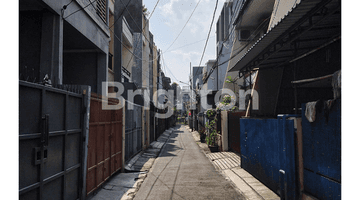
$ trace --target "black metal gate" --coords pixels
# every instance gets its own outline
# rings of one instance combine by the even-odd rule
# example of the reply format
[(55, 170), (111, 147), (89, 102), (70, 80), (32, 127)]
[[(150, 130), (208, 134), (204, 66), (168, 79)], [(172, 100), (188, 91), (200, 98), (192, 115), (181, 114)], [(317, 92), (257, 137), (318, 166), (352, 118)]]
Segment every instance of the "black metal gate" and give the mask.
[(84, 155), (83, 145), (85, 137), (83, 130), (83, 97), (81, 90), (68, 86), (58, 86), (62, 89), (21, 81), (19, 81), (19, 199), (37, 199), (41, 200), (46, 199), (82, 199), (82, 190), (84, 186), (83, 175), (83, 169)]
[(150, 112), (150, 143), (153, 143), (151, 142), (155, 141), (155, 112), (151, 111)]
[(142, 150), (142, 117), (143, 119), (142, 111), (142, 107), (141, 105), (133, 104), (133, 109), (129, 109), (129, 106), (130, 102), (126, 102), (125, 125), (125, 161), (127, 161), (133, 156)]

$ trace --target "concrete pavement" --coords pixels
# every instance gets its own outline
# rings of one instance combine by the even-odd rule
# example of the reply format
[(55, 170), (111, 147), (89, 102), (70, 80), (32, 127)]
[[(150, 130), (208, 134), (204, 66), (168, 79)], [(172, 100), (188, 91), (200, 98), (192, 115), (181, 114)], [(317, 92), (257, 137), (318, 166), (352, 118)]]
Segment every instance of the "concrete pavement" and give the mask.
[(124, 200), (136, 199), (137, 200), (154, 199), (158, 200), (165, 199), (242, 199), (251, 200), (255, 199), (270, 200), (279, 200), (279, 197), (250, 174), (240, 167), (240, 156), (232, 152), (221, 152), (211, 153), (205, 143), (201, 143), (199, 135), (196, 131), (192, 132), (188, 126), (180, 125), (165, 131), (156, 141), (151, 144), (151, 147), (140, 153), (129, 162), (125, 168), (129, 173), (120, 173), (114, 176), (102, 186), (102, 188), (86, 198), (89, 200), (117, 199)]
[(241, 160), (239, 155), (232, 152), (218, 152), (212, 153), (208, 148), (206, 144), (200, 142), (200, 137), (199, 133), (195, 131), (191, 132), (190, 128), (186, 127), (187, 130), (192, 133), (193, 137), (195, 141), (199, 146), (214, 166), (226, 179), (231, 181), (235, 186), (244, 196), (246, 199), (251, 200), (261, 199), (262, 200), (280, 200), (280, 197), (272, 191), (250, 174), (246, 171), (240, 167)]
[(191, 133), (183, 126), (177, 126), (171, 135), (168, 141), (164, 146), (161, 152), (148, 173), (145, 180), (136, 194), (134, 199), (137, 200), (187, 199), (245, 199), (243, 195), (234, 187), (230, 181), (225, 179), (215, 168), (196, 143)]

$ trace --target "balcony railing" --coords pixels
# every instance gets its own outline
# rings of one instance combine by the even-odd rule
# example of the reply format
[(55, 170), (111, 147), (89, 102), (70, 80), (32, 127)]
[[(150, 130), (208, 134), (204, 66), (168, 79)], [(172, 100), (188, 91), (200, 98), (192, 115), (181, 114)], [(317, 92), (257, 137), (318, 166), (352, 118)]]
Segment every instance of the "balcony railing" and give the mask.
[(122, 23), (123, 30), (123, 34), (125, 38), (125, 43), (126, 43), (130, 46), (132, 47), (133, 41), (132, 43), (133, 39), (133, 33), (128, 23), (124, 17), (122, 21), (123, 25)]

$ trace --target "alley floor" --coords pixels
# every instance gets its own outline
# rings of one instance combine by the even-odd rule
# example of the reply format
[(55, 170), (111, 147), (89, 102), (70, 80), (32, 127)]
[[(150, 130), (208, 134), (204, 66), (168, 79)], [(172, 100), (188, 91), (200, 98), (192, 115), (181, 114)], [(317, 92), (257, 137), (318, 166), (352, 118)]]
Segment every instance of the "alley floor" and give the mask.
[(226, 199), (246, 199), (233, 186), (230, 181), (226, 180), (214, 167), (208, 158), (204, 154), (194, 140), (192, 134), (182, 125), (177, 125), (159, 156), (154, 163), (147, 176), (147, 177), (136, 194), (134, 199), (139, 200), (148, 200), (152, 199), (156, 200), (169, 199)]

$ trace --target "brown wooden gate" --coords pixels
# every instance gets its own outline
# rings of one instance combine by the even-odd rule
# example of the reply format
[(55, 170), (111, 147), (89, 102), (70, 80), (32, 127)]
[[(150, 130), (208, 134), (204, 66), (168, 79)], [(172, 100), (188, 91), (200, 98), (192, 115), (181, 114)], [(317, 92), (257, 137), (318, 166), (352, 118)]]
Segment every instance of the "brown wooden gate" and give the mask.
[[(101, 96), (94, 94), (91, 95), (90, 110), (89, 137), (88, 145), (86, 189), (87, 195), (96, 189), (113, 174), (121, 169), (122, 161), (122, 136), (123, 126), (122, 122), (123, 114), (123, 109), (115, 110), (102, 110), (102, 103)], [(109, 105), (114, 105), (118, 102), (109, 100)]]
[(241, 153), (240, 144), (240, 118), (243, 116), (245, 116), (245, 112), (243, 111), (239, 112), (228, 112), (228, 134), (229, 148), (234, 151), (235, 151), (240, 154)]

